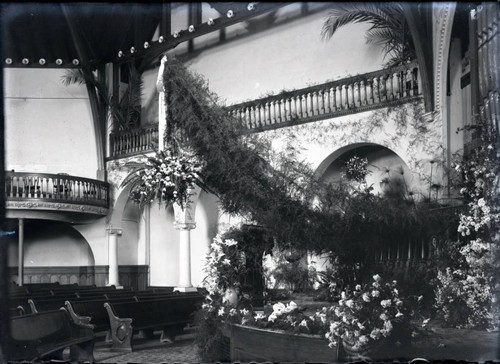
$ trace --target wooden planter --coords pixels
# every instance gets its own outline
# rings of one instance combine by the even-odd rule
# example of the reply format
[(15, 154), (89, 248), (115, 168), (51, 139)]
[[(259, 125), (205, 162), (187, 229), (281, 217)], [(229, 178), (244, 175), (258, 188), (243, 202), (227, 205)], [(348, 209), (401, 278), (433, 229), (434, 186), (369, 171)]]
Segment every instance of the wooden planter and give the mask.
[(227, 330), (223, 334), (228, 337), (230, 342), (230, 360), (233, 362), (237, 361), (244, 362), (252, 361), (263, 362), (331, 362), (337, 361), (338, 357), (338, 347), (333, 349), (328, 346), (328, 341), (318, 336), (299, 334), (293, 334), (282, 331), (273, 331), (234, 324)]

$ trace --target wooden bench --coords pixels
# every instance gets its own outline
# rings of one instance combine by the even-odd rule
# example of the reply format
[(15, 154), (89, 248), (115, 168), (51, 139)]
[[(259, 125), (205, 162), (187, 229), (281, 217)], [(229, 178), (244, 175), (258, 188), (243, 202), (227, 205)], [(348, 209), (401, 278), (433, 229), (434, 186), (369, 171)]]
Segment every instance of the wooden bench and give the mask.
[(194, 313), (203, 300), (203, 296), (199, 295), (181, 295), (183, 294), (160, 299), (135, 302), (120, 303), (106, 302), (104, 305), (108, 313), (111, 329), (112, 349), (119, 351), (132, 351), (132, 337), (135, 332), (142, 331), (151, 335), (154, 329), (161, 329), (162, 333), (160, 341), (165, 341), (172, 342), (176, 336), (182, 333), (184, 327), (194, 319)]
[(99, 333), (106, 332), (106, 336), (105, 341), (110, 342), (111, 340), (111, 334), (110, 329), (111, 329), (109, 317), (106, 309), (103, 305), (107, 302), (131, 302), (135, 301), (133, 297), (128, 298), (119, 298), (115, 300), (109, 300), (102, 298), (101, 299), (87, 300), (76, 299), (65, 302), (65, 306), (74, 322), (83, 324), (90, 325), (95, 334)]
[(47, 359), (62, 360), (63, 350), (70, 347), (70, 360), (75, 361), (94, 361), (93, 353), (94, 341), (94, 334), (90, 326), (86, 325), (77, 324), (72, 321), (68, 312), (64, 309), (59, 310), (49, 311), (21, 316), (15, 317), (11, 317), (10, 321), (11, 331), (10, 341), (8, 347), (8, 354), (9, 360), (16, 361), (38, 361), (41, 359)]

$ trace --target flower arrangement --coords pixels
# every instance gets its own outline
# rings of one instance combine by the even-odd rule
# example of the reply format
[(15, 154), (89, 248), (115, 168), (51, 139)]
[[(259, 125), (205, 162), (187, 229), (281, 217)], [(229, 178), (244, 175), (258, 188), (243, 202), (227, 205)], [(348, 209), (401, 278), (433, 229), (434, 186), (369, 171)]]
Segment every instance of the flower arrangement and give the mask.
[(459, 252), (457, 262), (438, 273), (435, 308), (447, 324), (460, 328), (500, 329), (500, 308), (497, 304), (500, 300), (500, 236), (498, 232), (500, 228), (500, 143), (497, 130), (486, 120), (478, 119), (476, 124), (469, 127), (481, 138), (481, 143), (467, 156), (455, 164), (454, 168), (461, 176), (459, 192), (467, 203), (467, 207), (459, 216), (460, 221), (457, 230), (460, 236), (456, 249)]
[(331, 346), (338, 345), (339, 341), (350, 347), (352, 351), (363, 351), (369, 348), (370, 344), (387, 338), (392, 334), (395, 323), (403, 323), (406, 318), (406, 309), (403, 301), (399, 297), (399, 293), (396, 287), (397, 282), (384, 283), (379, 275), (374, 275), (372, 284), (363, 287), (358, 284), (353, 291), (343, 291), (337, 304), (322, 309), (317, 314), (322, 321), (329, 324), (329, 329), (325, 336), (329, 341)]
[(142, 205), (152, 203), (156, 198), (160, 202), (176, 202), (182, 207), (187, 203), (189, 195), (194, 187), (195, 182), (199, 180), (198, 174), (200, 170), (200, 166), (185, 156), (181, 155), (175, 155), (171, 150), (158, 151), (155, 156), (148, 157), (146, 164), (135, 173), (138, 178), (138, 182), (131, 191), (131, 195), (134, 201)]
[(231, 239), (226, 239), (219, 233), (213, 240), (205, 264), (204, 269), (206, 276), (203, 283), (209, 294), (210, 295), (218, 295), (223, 296), (228, 288), (238, 288), (240, 284), (242, 274), (244, 274), (245, 266), (245, 254), (239, 249), (237, 240)]

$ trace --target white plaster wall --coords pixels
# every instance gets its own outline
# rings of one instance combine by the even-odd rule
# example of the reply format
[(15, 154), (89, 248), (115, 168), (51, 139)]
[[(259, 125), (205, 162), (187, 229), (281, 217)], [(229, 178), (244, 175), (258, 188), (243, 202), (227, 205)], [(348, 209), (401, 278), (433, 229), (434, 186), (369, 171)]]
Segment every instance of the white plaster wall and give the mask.
[(107, 227), (106, 218), (101, 218), (90, 224), (76, 225), (74, 227), (85, 239), (89, 244), (92, 250), (93, 254), (95, 258), (95, 265), (108, 265), (108, 243), (106, 227)]
[(193, 286), (200, 286), (205, 276), (203, 269), (209, 249), (211, 243), (217, 232), (218, 217), (217, 213), (218, 209), (217, 203), (218, 199), (214, 195), (206, 193), (203, 190), (200, 194), (198, 203), (196, 209), (195, 217), (196, 223), (196, 228), (191, 231), (191, 276)]
[[(341, 78), (382, 68), (383, 58), (379, 50), (365, 44), (364, 32), (368, 28), (366, 24), (355, 24), (342, 27), (328, 42), (321, 39), (321, 29), (328, 11), (324, 11), (301, 17), (296, 20), (272, 27), (267, 30), (246, 36), (241, 41), (234, 40), (203, 51), (200, 56), (189, 61), (189, 68), (208, 79), (210, 89), (231, 104), (261, 97), (269, 93), (279, 93), (282, 89), (290, 90)], [(279, 10), (278, 17), (285, 18), (298, 11), (299, 4), (292, 4)], [(181, 53), (176, 48), (172, 53)], [(240, 29), (241, 37), (245, 34)]]
[(177, 286), (179, 277), (179, 231), (174, 229), (174, 216), (172, 206), (164, 207), (163, 205), (159, 206), (156, 203), (151, 206), (151, 248), (150, 285), (155, 286)]
[[(32, 222), (28, 221), (25, 223), (24, 248), (24, 263), (25, 267), (58, 266), (94, 266), (94, 257), (91, 249), (85, 238), (69, 225), (64, 223), (51, 222), (47, 221), (42, 222), (38, 221)], [(8, 266), (18, 266), (18, 234), (14, 235), (7, 236), (2, 239), (9, 243), (9, 249)]]
[(60, 80), (65, 70), (51, 70), (9, 68), (4, 70), (5, 144), (5, 162), (7, 171), (13, 169), (19, 172), (62, 173), (96, 179), (97, 161), (96, 148), (90, 106), (85, 86), (79, 85), (64, 86)]

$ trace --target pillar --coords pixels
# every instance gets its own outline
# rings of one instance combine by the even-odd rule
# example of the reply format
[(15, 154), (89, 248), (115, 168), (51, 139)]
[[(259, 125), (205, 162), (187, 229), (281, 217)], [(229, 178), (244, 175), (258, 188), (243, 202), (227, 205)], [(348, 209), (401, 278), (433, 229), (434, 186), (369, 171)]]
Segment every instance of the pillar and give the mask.
[(119, 281), (118, 266), (118, 236), (122, 234), (122, 229), (110, 228), (107, 229), (108, 233), (108, 263), (109, 267), (108, 286), (115, 285), (117, 288), (120, 287)]
[(22, 286), (24, 282), (24, 219), (20, 218), (18, 221), (18, 286)]
[(195, 223), (177, 222), (174, 227), (179, 230), (180, 236), (179, 243), (180, 241), (179, 254), (179, 283), (177, 287), (175, 287), (174, 291), (183, 292), (195, 292), (198, 290), (192, 286), (191, 279), (191, 266), (190, 231), (196, 226)]
[(147, 279), (148, 287), (150, 284), (150, 276), (151, 254), (151, 242), (150, 227), (151, 223), (150, 210), (150, 205), (146, 205), (144, 210), (145, 218), (145, 263), (148, 269), (148, 275)]

